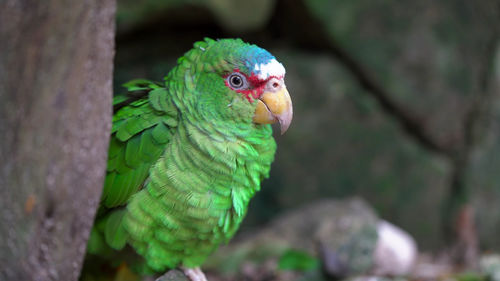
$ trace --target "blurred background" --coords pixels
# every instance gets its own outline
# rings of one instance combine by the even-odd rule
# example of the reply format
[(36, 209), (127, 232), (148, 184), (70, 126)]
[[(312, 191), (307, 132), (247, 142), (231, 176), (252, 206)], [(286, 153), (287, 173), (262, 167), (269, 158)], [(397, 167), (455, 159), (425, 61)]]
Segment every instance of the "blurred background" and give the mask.
[(114, 92), (122, 92), (121, 84), (134, 78), (162, 79), (194, 42), (206, 37), (217, 38), (237, 37), (265, 48), (277, 57), (287, 70), (286, 83), (294, 103), (294, 121), (285, 136), (277, 136), (278, 152), (270, 176), (250, 205), (249, 212), (238, 237), (249, 236), (268, 227), (277, 216), (304, 206), (314, 206), (319, 199), (334, 198), (339, 204), (351, 197), (357, 197), (380, 218), (400, 227), (414, 237), (420, 251), (438, 255), (444, 251), (453, 252), (460, 263), (473, 264), (479, 253), (500, 251), (500, 102), (500, 2), (492, 0), (468, 1), (462, 0), (424, 1), (310, 0), (189, 0), (118, 0)]
[[(252, 201), (245, 221), (235, 238), (209, 258), (203, 267), (210, 281), (325, 281), (329, 280), (372, 281), (393, 280), (500, 281), (500, 0), (398, 0), (96, 0), (74, 1), (0, 0), (0, 207), (0, 280), (78, 280), (91, 224), (99, 203), (106, 162), (111, 118), (111, 78), (115, 94), (123, 92), (122, 84), (139, 77), (161, 81), (193, 43), (207, 38), (240, 38), (269, 50), (287, 69), (286, 84), (294, 103), (294, 119), (285, 136), (276, 135), (278, 150), (270, 175)], [(119, 266), (114, 281), (140, 280), (125, 266)], [(173, 270), (156, 280), (186, 280), (181, 272)]]

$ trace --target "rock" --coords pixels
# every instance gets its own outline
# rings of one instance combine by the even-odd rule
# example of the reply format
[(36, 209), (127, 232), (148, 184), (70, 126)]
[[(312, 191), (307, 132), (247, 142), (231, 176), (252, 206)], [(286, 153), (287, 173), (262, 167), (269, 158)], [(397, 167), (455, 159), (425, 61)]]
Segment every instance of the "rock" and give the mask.
[[(287, 250), (293, 249), (305, 252), (314, 257), (320, 257), (319, 252), (338, 258), (342, 264), (359, 272), (369, 269), (372, 262), (371, 258), (376, 240), (376, 229), (378, 220), (373, 210), (362, 199), (354, 198), (353, 199), (343, 200), (324, 199), (280, 215), (270, 223), (267, 227), (256, 233), (246, 233), (239, 237), (228, 246), (222, 248), (205, 263), (205, 268), (229, 274), (237, 274), (245, 263), (252, 263), (263, 264), (270, 259), (278, 260)], [(355, 242), (370, 241), (365, 244)], [(372, 249), (363, 250), (367, 246)]]
[(356, 274), (372, 274), (403, 275), (409, 273), (416, 258), (417, 250), (415, 242), (410, 235), (393, 225), (378, 218), (370, 206), (362, 200), (357, 198), (343, 200), (321, 200), (281, 215), (270, 223), (267, 227), (256, 233), (250, 233), (244, 234), (227, 246), (222, 248), (207, 261), (206, 268), (220, 272), (224, 272), (234, 277), (246, 263), (263, 264), (270, 260), (278, 261), (289, 249), (302, 251), (321, 260), (325, 273), (333, 277), (341, 278)]
[(177, 270), (171, 270), (154, 281), (190, 281), (181, 271)]
[(346, 281), (407, 281), (407, 279), (398, 277), (394, 278), (377, 276), (357, 276), (355, 277), (350, 278), (343, 280)]
[(488, 280), (495, 281), (500, 281), (500, 255), (498, 254), (489, 254), (491, 255), (486, 255), (480, 258), (479, 265), (481, 272), (488, 276)]
[(321, 226), (321, 232), (317, 237), (320, 246), (318, 250), (322, 261), (324, 270), (330, 276), (338, 278), (356, 274), (366, 273), (373, 267), (374, 263), (373, 255), (378, 238), (377, 231), (377, 219), (369, 220), (358, 218), (355, 219), (347, 217), (340, 221), (341, 225), (336, 225), (335, 223), (327, 222)]
[(373, 274), (378, 275), (388, 275), (392, 276), (397, 275), (404, 275), (409, 273), (412, 269), (416, 261), (418, 253), (415, 240), (407, 233), (401, 229), (385, 221), (380, 221), (377, 228), (378, 236), (378, 240), (375, 247), (374, 258), (374, 263)]

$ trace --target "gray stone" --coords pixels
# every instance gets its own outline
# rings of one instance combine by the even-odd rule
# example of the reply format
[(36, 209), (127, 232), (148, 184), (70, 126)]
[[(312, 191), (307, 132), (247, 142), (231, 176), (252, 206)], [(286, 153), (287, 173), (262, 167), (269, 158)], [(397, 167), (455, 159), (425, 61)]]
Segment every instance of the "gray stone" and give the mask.
[(261, 264), (271, 260), (278, 260), (285, 251), (292, 249), (303, 251), (319, 258), (323, 264), (323, 269), (328, 275), (340, 278), (355, 274), (362, 274), (373, 273), (395, 275), (407, 274), (412, 267), (417, 255), (416, 243), (410, 235), (393, 225), (378, 219), (372, 208), (359, 198), (354, 198), (345, 200), (324, 199), (286, 213), (278, 217), (262, 230), (256, 233), (243, 234), (242, 238), (221, 249), (207, 261), (206, 267), (230, 274), (236, 274), (247, 262)]
[(373, 274), (378, 275), (389, 275), (391, 276), (408, 274), (412, 270), (417, 258), (418, 252), (415, 240), (407, 233), (401, 229), (385, 221), (380, 221), (377, 228), (378, 236), (378, 240), (376, 244), (374, 255), (374, 263)]
[(173, 269), (175, 270), (173, 270), (168, 271), (168, 272), (157, 279), (154, 281), (189, 281), (189, 280), (181, 271)]
[(486, 255), (482, 257), (481, 258), (479, 264), (481, 272), (487, 275), (489, 279), (487, 280), (496, 281), (500, 281), (500, 255), (498, 254), (489, 254), (491, 255)]

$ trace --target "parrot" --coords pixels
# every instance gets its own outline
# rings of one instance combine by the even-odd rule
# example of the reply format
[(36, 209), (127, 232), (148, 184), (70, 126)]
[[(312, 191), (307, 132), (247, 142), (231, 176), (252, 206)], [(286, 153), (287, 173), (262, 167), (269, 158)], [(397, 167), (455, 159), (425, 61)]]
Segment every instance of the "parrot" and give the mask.
[(125, 260), (126, 253), (134, 253), (133, 263), (137, 272), (153, 274), (176, 268), (181, 268), (191, 281), (206, 281), (200, 267), (210, 254), (222, 244), (228, 242), (238, 229), (247, 211), (249, 201), (260, 188), (261, 181), (268, 177), (277, 147), (270, 124), (279, 123), (281, 134), (285, 133), (291, 124), (293, 113), (292, 101), (285, 84), (285, 67), (266, 50), (238, 39), (206, 39), (193, 43), (193, 48), (177, 60), (177, 65), (165, 76), (163, 83), (138, 78), (124, 84), (127, 91), (125, 95), (118, 95), (113, 98), (113, 116), (107, 166), (101, 199), (87, 246), (87, 256)]

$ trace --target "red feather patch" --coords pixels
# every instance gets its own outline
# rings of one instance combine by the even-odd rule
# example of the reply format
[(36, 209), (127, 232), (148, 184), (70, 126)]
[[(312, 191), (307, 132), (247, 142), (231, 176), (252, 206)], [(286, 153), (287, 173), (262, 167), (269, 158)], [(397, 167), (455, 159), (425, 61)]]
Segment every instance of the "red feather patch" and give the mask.
[(238, 69), (234, 69), (232, 73), (237, 72), (245, 76), (249, 85), (248, 89), (240, 90), (232, 88), (228, 83), (227, 78), (230, 74), (224, 76), (226, 86), (235, 91), (244, 95), (251, 104), (255, 99), (259, 99), (264, 92), (266, 84), (270, 79), (274, 78), (281, 79), (282, 77), (273, 76), (269, 76), (266, 80), (260, 80), (256, 74), (252, 72), (250, 76), (249, 76), (242, 72)]

